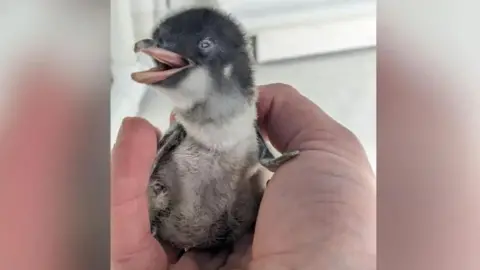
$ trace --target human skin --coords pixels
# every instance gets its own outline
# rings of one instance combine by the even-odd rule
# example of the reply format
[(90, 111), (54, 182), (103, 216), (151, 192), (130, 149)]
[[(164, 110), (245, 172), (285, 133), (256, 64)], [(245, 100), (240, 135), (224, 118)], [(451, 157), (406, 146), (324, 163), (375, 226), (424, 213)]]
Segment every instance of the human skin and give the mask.
[[(274, 146), (281, 151), (300, 150), (301, 154), (278, 169), (269, 183), (262, 201), (254, 234), (246, 236), (238, 242), (223, 269), (277, 269), (375, 269), (375, 208), (375, 177), (362, 146), (353, 134), (326, 114), (316, 105), (290, 86), (281, 84), (274, 84), (259, 87), (258, 113), (260, 126)], [(111, 239), (113, 269), (122, 270), (168, 269), (169, 263), (175, 263), (167, 253), (168, 247), (163, 248), (150, 234), (149, 226), (146, 187), (155, 153), (158, 131), (146, 121), (138, 118), (128, 118), (123, 123), (112, 156), (112, 208)], [(210, 262), (213, 268), (215, 257), (198, 253), (185, 253), (171, 269), (199, 269)]]

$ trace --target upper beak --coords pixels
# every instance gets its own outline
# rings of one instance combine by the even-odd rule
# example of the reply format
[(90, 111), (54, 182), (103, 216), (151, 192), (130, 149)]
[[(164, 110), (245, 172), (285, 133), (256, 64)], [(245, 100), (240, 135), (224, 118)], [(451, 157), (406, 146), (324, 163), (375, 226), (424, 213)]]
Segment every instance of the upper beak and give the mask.
[(136, 53), (143, 49), (149, 48), (150, 47), (154, 47), (156, 42), (151, 39), (144, 39), (139, 41), (134, 44), (134, 52)]
[(154, 41), (150, 39), (145, 39), (135, 43), (134, 48), (134, 53), (143, 52), (160, 62), (168, 65), (173, 68), (183, 67), (190, 62), (182, 56), (176, 53), (157, 47), (155, 45)]
[(182, 70), (186, 68), (190, 67), (194, 65), (193, 61), (171, 51), (166, 50), (155, 46), (155, 42), (150, 39), (145, 39), (135, 43), (134, 48), (134, 53), (142, 52), (148, 55), (158, 61), (164, 64), (169, 67), (167, 69), (155, 68), (146, 71), (136, 72), (132, 74), (132, 79), (140, 83), (145, 83), (150, 84), (155, 83), (161, 81)]

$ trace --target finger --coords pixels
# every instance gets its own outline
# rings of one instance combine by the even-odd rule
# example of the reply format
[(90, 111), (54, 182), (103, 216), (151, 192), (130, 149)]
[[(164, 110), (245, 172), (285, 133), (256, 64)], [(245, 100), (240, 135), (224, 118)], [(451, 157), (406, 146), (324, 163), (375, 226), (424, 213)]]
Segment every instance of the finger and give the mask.
[(146, 192), (152, 164), (155, 157), (157, 137), (155, 128), (146, 121), (138, 118), (130, 118), (123, 121), (116, 144), (113, 149), (112, 164), (112, 210), (112, 222), (111, 226), (112, 232), (112, 255), (114, 263), (122, 269), (167, 269), (167, 257), (160, 244), (151, 236)]
[(157, 130), (145, 120), (138, 118), (126, 118), (123, 122), (118, 134), (117, 140), (113, 149), (112, 160), (112, 197), (114, 205), (121, 204), (135, 198), (144, 196), (148, 181), (150, 168), (154, 159), (156, 146)]
[(373, 176), (365, 153), (358, 140), (353, 134), (322, 111), (312, 102), (298, 93), (295, 89), (284, 85), (269, 85), (260, 88), (260, 96), (258, 105), (259, 119), (267, 131), (273, 144), (282, 151), (298, 149), (301, 153), (298, 157), (285, 164), (275, 174), (264, 195), (258, 217), (252, 254), (257, 258), (269, 253), (282, 254), (305, 247), (310, 250), (315, 242), (333, 245), (327, 241), (336, 241), (345, 236), (347, 231), (360, 236), (371, 227), (374, 199), (374, 194), (371, 188)]

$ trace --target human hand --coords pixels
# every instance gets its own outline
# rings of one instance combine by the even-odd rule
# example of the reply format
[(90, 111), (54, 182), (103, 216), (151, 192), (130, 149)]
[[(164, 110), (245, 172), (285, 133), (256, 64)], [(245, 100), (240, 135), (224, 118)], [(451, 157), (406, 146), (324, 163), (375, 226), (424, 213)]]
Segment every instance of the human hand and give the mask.
[(252, 249), (250, 269), (375, 269), (375, 212), (376, 206), (374, 184), (375, 178), (362, 146), (352, 133), (319, 109), (313, 102), (302, 96), (294, 89), (285, 85), (276, 84), (261, 87), (258, 107), (259, 123), (268, 136), (273, 145), (282, 152), (300, 149), (300, 155), (280, 167), (274, 175), (264, 194), (257, 221)]
[[(237, 244), (222, 269), (374, 269), (375, 237), (375, 197), (373, 185), (374, 176), (361, 145), (353, 134), (325, 114), (313, 103), (288, 86), (277, 84), (261, 87), (258, 107), (260, 124), (276, 148), (281, 151), (300, 150), (301, 154), (278, 169), (266, 191), (261, 205), (254, 236), (248, 235)], [(155, 128), (142, 119), (129, 119), (124, 122), (113, 155), (112, 174), (112, 258), (116, 269), (167, 269), (169, 259), (165, 251), (150, 234), (148, 221), (147, 200), (145, 193), (148, 177), (155, 153), (156, 139)], [(215, 259), (206, 254), (186, 253), (172, 269), (195, 269)]]

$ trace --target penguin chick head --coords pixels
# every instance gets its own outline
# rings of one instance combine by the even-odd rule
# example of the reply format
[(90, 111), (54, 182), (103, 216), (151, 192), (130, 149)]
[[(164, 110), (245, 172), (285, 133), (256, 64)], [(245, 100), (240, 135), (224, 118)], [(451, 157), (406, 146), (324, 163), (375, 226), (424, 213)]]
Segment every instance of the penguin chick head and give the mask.
[(253, 87), (252, 69), (245, 36), (238, 24), (226, 14), (210, 8), (191, 8), (175, 14), (163, 20), (155, 29), (151, 39), (141, 40), (135, 44), (135, 52), (145, 52), (154, 59), (156, 66), (150, 70), (133, 73), (132, 78), (137, 82), (151, 85), (165, 93), (173, 102), (177, 108), (187, 109), (204, 102), (213, 97), (233, 98), (242, 102), (253, 100), (255, 95)]

